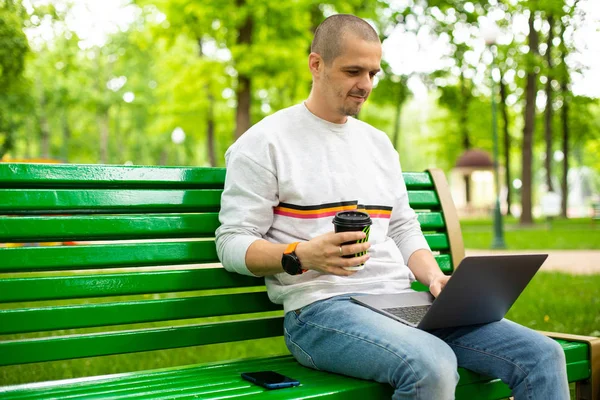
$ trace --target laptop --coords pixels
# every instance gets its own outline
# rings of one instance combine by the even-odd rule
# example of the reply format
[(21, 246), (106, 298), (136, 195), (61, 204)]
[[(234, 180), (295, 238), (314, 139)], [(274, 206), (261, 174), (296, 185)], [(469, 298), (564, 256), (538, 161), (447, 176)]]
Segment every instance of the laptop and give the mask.
[(463, 259), (438, 297), (434, 298), (429, 292), (419, 292), (411, 291), (403, 293), (376, 295), (359, 295), (351, 297), (353, 301), (407, 325), (424, 330), (482, 324), (501, 320), (539, 269), (548, 256), (547, 254), (533, 254), (531, 255), (499, 255), (467, 257)]

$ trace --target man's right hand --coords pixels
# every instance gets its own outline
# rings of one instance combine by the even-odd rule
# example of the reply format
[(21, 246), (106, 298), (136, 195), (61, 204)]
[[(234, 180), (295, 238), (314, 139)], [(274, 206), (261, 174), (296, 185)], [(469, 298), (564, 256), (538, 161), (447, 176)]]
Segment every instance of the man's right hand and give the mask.
[(329, 274), (341, 276), (350, 276), (357, 272), (343, 269), (346, 267), (353, 267), (364, 263), (371, 257), (367, 254), (360, 257), (344, 258), (342, 256), (351, 255), (367, 251), (370, 247), (370, 242), (342, 245), (342, 243), (349, 242), (354, 242), (365, 238), (366, 234), (360, 231), (334, 233), (332, 232), (318, 236), (306, 242), (300, 242), (297, 246), (295, 252), (299, 259), (304, 269), (311, 269), (325, 274)]

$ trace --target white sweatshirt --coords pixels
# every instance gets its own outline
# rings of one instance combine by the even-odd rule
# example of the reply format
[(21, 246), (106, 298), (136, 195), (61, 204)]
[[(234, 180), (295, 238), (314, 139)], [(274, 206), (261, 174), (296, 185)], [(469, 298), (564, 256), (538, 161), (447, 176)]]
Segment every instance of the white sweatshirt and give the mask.
[(275, 303), (284, 305), (285, 312), (297, 309), (316, 301), (347, 293), (381, 294), (408, 291), (414, 276), (405, 264), (413, 252), (419, 249), (429, 249), (414, 212), (410, 207), (398, 157), (386, 134), (359, 120), (348, 118), (346, 124), (336, 124), (320, 119), (309, 111), (303, 103), (283, 110), (265, 118), (250, 129), (229, 148), (225, 155), (227, 171), (219, 218), (221, 225), (215, 233), (218, 255), (224, 267), (229, 271), (253, 276), (245, 264), (245, 256), (248, 248), (255, 240), (264, 239), (273, 243), (288, 244), (297, 241), (305, 241), (333, 230), (332, 220), (336, 212), (345, 209), (365, 209), (373, 220), (370, 233), (370, 258), (362, 270), (349, 277), (322, 274), (313, 270), (294, 276), (284, 272), (265, 278), (269, 297)]

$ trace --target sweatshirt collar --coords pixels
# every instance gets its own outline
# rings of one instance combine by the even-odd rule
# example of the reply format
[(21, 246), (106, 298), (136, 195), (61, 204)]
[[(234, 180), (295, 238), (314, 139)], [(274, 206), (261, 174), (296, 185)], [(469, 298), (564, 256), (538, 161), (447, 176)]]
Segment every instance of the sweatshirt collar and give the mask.
[(323, 119), (319, 117), (314, 114), (309, 110), (304, 102), (302, 102), (302, 107), (304, 111), (312, 121), (321, 126), (333, 132), (340, 133), (345, 133), (349, 128), (349, 123), (352, 117), (348, 117), (345, 123), (341, 124), (333, 123)]

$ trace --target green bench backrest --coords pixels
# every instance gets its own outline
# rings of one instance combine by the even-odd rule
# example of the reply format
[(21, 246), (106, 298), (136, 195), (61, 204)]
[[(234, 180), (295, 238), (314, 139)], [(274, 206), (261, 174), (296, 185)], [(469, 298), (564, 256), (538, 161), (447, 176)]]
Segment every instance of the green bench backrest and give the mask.
[[(264, 280), (226, 272), (219, 266), (214, 241), (214, 232), (218, 225), (218, 214), (225, 173), (224, 168), (192, 168), (77, 165), (0, 164), (0, 243), (4, 243), (0, 249), (0, 366), (46, 361), (164, 349), (269, 337), (282, 335), (282, 308), (270, 302), (264, 290)], [(420, 222), (441, 269), (448, 273), (452, 270), (449, 241), (439, 200), (430, 175), (426, 173), (404, 173), (410, 202), (417, 211)], [(223, 321), (172, 326), (122, 330), (123, 325), (235, 315)], [(55, 330), (101, 327), (100, 332), (57, 336)], [(118, 296), (147, 295), (136, 301)], [(36, 337), (23, 339), (20, 335), (37, 332)], [(63, 245), (47, 246), (39, 242), (59, 242)], [(248, 314), (264, 312), (259, 318), (249, 318)]]

